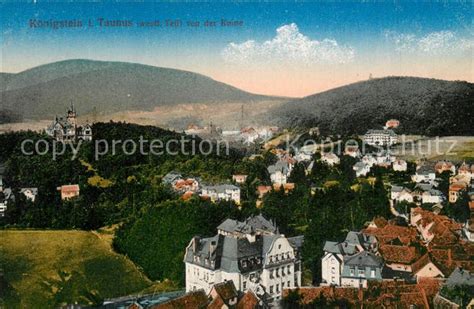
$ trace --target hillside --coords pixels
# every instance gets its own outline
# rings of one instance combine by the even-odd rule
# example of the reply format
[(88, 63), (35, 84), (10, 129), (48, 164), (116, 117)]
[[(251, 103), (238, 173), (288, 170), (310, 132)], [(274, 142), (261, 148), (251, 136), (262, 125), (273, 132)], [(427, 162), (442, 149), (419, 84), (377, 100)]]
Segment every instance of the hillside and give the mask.
[(88, 60), (69, 60), (40, 66), (15, 74), (1, 74), (0, 103), (1, 109), (10, 109), (20, 114), (25, 118), (39, 119), (52, 117), (61, 112), (70, 104), (71, 100), (75, 103), (80, 114), (87, 114), (94, 111), (106, 113), (128, 110), (151, 110), (158, 106), (182, 103), (201, 103), (214, 104), (224, 102), (231, 102), (250, 103), (255, 101), (268, 100), (273, 98), (249, 93), (199, 74), (178, 70), (131, 63), (94, 61)]
[(125, 257), (115, 253), (111, 249), (110, 244), (90, 232), (80, 231), (30, 231), (12, 230), (10, 231), (0, 231), (0, 263), (3, 267), (6, 281), (8, 285), (4, 302), (7, 308), (55, 308), (64, 303), (92, 304), (105, 298), (116, 297), (138, 292), (153, 284), (138, 271), (136, 267)]
[(400, 131), (412, 134), (437, 135), (474, 135), (474, 130), (472, 126), (474, 97), (474, 84), (460, 81), (447, 81), (431, 79), (408, 77), (389, 77), (360, 82), (341, 87), (293, 101), (288, 102), (270, 111), (269, 117), (283, 126), (319, 126), (323, 132), (347, 134), (362, 133), (371, 128), (381, 128), (389, 118), (395, 118), (401, 121)]

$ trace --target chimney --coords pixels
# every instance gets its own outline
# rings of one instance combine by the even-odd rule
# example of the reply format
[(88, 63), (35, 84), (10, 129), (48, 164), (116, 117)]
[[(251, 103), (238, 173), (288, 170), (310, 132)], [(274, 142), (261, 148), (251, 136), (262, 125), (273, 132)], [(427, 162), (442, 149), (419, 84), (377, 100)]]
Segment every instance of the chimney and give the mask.
[(200, 242), (200, 238), (199, 236), (195, 236), (193, 239), (193, 251), (195, 254), (198, 250)]

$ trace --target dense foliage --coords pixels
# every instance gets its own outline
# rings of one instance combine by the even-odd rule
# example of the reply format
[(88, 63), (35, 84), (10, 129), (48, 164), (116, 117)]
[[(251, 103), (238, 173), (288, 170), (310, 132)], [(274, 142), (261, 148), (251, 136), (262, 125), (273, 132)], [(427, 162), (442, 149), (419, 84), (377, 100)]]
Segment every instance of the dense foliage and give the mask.
[(439, 135), (443, 136), (456, 135), (472, 135), (474, 131), (470, 123), (473, 116), (474, 84), (466, 82), (407, 77), (387, 77), (355, 83), (286, 103), (269, 113), (272, 119), (277, 119), (283, 127), (302, 126), (312, 127), (318, 126), (323, 133), (332, 132), (337, 132), (343, 135), (354, 134), (363, 134), (369, 129), (381, 128), (389, 118), (394, 118), (400, 120), (402, 125), (397, 130), (406, 134)]

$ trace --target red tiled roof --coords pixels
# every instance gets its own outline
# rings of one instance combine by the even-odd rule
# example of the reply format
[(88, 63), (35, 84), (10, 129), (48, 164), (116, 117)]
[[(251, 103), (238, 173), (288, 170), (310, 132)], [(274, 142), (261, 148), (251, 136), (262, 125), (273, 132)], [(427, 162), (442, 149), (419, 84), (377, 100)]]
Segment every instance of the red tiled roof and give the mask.
[(237, 304), (236, 309), (254, 309), (259, 304), (259, 300), (253, 292), (249, 290), (244, 295), (239, 301)]
[(384, 245), (381, 245), (379, 250), (383, 258), (386, 262), (392, 263), (409, 264), (414, 262), (419, 256), (415, 247), (411, 246)]

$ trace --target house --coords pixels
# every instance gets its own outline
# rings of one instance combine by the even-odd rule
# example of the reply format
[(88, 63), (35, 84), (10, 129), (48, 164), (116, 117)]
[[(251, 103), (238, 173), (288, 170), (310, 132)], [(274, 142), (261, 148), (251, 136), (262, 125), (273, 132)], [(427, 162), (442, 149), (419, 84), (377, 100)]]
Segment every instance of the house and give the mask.
[(371, 154), (366, 154), (366, 155), (362, 157), (361, 162), (362, 162), (368, 165), (370, 168), (377, 163), (377, 161), (375, 157)]
[(213, 285), (232, 280), (237, 290), (244, 293), (250, 290), (264, 298), (268, 303), (277, 302), (281, 299), (281, 291), (288, 287), (299, 287), (301, 283), (301, 257), (300, 252), (303, 241), (303, 236), (288, 238), (279, 232), (274, 223), (260, 215), (248, 218), (242, 222), (230, 219), (226, 220), (217, 227), (217, 235), (207, 238), (194, 237), (186, 248), (184, 260), (185, 265), (186, 287), (186, 292), (202, 290), (208, 293), (212, 290)]
[(440, 174), (447, 171), (451, 173), (451, 174), (455, 174), (456, 172), (456, 168), (454, 164), (448, 161), (438, 161), (435, 165), (435, 169), (436, 173)]
[(5, 188), (1, 191), (0, 192), (0, 217), (4, 217), (7, 209), (8, 204), (10, 200), (14, 199), (14, 197), (10, 188)]
[(361, 162), (357, 162), (353, 167), (354, 172), (355, 170), (356, 176), (356, 177), (367, 176), (367, 175), (370, 171), (370, 167), (368, 164)]
[(38, 188), (22, 188), (21, 190), (20, 188), (20, 193), (21, 193), (29, 200), (33, 202), (34, 202), (38, 193)]
[(413, 182), (418, 182), (416, 183), (423, 182), (430, 182), (435, 180), (436, 179), (436, 175), (435, 171), (433, 167), (428, 165), (423, 165), (418, 167), (415, 173), (415, 174), (411, 176)]
[(461, 232), (461, 225), (457, 223), (453, 220), (446, 216), (437, 215), (430, 211), (424, 210), (419, 207), (411, 209), (410, 221), (410, 225), (415, 227), (418, 231), (422, 240), (426, 244), (447, 246), (458, 243)]
[(358, 145), (353, 145), (349, 146), (346, 146), (344, 150), (344, 155), (354, 157), (352, 158), (356, 158), (360, 156), (360, 153)]
[(232, 176), (232, 180), (237, 183), (240, 184), (244, 184), (247, 179), (248, 175), (242, 174), (236, 174)]
[(398, 142), (398, 138), (397, 136), (393, 130), (388, 129), (386, 130), (369, 130), (363, 137), (364, 142), (369, 145), (376, 146), (390, 146)]
[(394, 129), (398, 127), (399, 127), (400, 123), (400, 121), (395, 119), (390, 119), (386, 121), (384, 128), (387, 129)]
[(206, 186), (202, 186), (200, 196), (209, 198), (210, 200), (214, 202), (222, 200), (228, 201), (232, 200), (238, 205), (240, 205), (240, 188), (234, 185), (226, 184), (222, 184), (220, 185)]
[(323, 249), (324, 253), (321, 262), (322, 285), (331, 285), (342, 286), (342, 278), (344, 266), (344, 257), (356, 255), (356, 254), (366, 250), (376, 251), (377, 245), (375, 237), (358, 232), (351, 231), (347, 235), (345, 240), (341, 243), (330, 241), (326, 241)]
[(182, 193), (185, 192), (191, 192), (195, 193), (199, 191), (200, 186), (198, 180), (194, 178), (188, 178), (186, 179), (178, 179), (173, 182), (172, 187), (174, 191)]
[(413, 246), (409, 246), (401, 244), (392, 244), (389, 243), (385, 244), (381, 244), (379, 248), (379, 252), (385, 262), (385, 266), (396, 272), (403, 272), (412, 273), (412, 264), (420, 258), (420, 253), (418, 249)]
[(162, 182), (165, 184), (167, 184), (171, 185), (176, 181), (183, 178), (181, 174), (175, 171), (173, 171), (168, 173), (162, 178)]
[(319, 300), (325, 300), (333, 304), (341, 304), (333, 307), (342, 308), (388, 308), (392, 309), (399, 308), (420, 308), (429, 309), (431, 301), (440, 288), (440, 281), (433, 279), (424, 279), (416, 283), (410, 283), (403, 281), (370, 281), (367, 288), (341, 287), (328, 286), (310, 287), (305, 287), (298, 289), (284, 289), (284, 297), (288, 296), (290, 291), (298, 294), (298, 298), (302, 308), (308, 307), (313, 308), (315, 303)]
[(275, 164), (269, 166), (267, 169), (271, 179), (272, 183), (280, 184), (284, 184), (288, 181), (287, 180), (291, 173), (293, 165), (288, 163), (288, 162), (282, 160), (278, 160)]
[(418, 281), (421, 278), (443, 278), (444, 275), (439, 266), (435, 264), (433, 259), (430, 254), (431, 253), (427, 253), (421, 257), (421, 258), (411, 265), (412, 274)]
[(435, 188), (435, 186), (431, 183), (417, 183), (415, 186), (415, 190), (418, 194), (418, 196), (422, 203), (426, 204), (430, 203), (433, 204), (437, 204), (441, 203), (445, 201), (445, 197), (443, 193)]
[(239, 294), (232, 280), (217, 283), (210, 289), (209, 296), (212, 300), (208, 307), (215, 308), (232, 308), (236, 306), (238, 302), (238, 298)]
[(456, 203), (461, 193), (465, 190), (466, 190), (467, 186), (464, 182), (456, 182), (449, 185), (449, 202), (452, 203)]
[(459, 167), (458, 171), (458, 175), (468, 176), (468, 177), (472, 178), (474, 175), (474, 164), (470, 166), (468, 166), (470, 165), (465, 163), (467, 162), (463, 162), (463, 164)]
[(403, 160), (400, 159), (393, 162), (392, 167), (394, 171), (402, 172), (407, 171), (407, 162), (404, 160)]
[(67, 112), (66, 118), (56, 116), (54, 120), (51, 124), (46, 130), (47, 135), (54, 139), (58, 141), (67, 142), (71, 142), (81, 140), (88, 141), (92, 141), (92, 128), (90, 124), (86, 124), (83, 126), (77, 126), (77, 113), (73, 104), (71, 102), (71, 105)]
[(393, 185), (391, 188), (390, 196), (391, 200), (398, 202), (400, 202), (405, 201), (409, 203), (413, 203), (415, 201), (414, 199), (414, 195), (410, 189), (404, 187)]
[(264, 195), (272, 190), (272, 186), (259, 185), (257, 188), (257, 192), (259, 200), (260, 199), (262, 199)]
[(80, 190), (79, 185), (75, 184), (76, 185), (64, 185), (60, 187), (57, 188), (57, 190), (61, 192), (61, 199), (64, 200), (68, 200), (79, 196), (80, 194)]
[(470, 213), (470, 217), (463, 226), (463, 233), (467, 240), (471, 242), (474, 242), (474, 200), (473, 202), (472, 200), (468, 202)]
[(339, 157), (335, 154), (331, 152), (327, 153), (321, 153), (321, 161), (322, 161), (331, 166), (335, 165), (340, 163), (340, 161)]
[(341, 286), (362, 287), (367, 288), (367, 286), (369, 281), (382, 281), (382, 275), (383, 261), (380, 257), (369, 251), (363, 251), (351, 256), (343, 256), (343, 269), (341, 275)]

